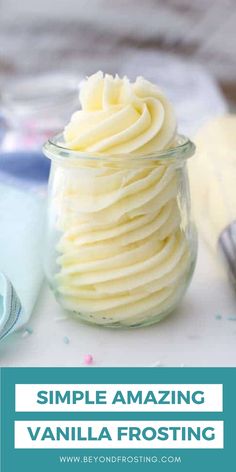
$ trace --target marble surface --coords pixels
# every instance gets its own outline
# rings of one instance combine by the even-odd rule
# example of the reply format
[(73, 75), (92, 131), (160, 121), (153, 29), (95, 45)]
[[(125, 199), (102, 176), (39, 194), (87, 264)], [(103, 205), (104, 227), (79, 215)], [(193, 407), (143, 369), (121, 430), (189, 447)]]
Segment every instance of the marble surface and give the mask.
[(152, 366), (156, 365), (160, 367), (186, 366), (236, 366), (236, 294), (230, 286), (223, 267), (202, 241), (199, 243), (199, 255), (196, 270), (190, 287), (182, 303), (174, 313), (158, 324), (145, 328), (126, 330), (113, 330), (90, 326), (81, 323), (70, 319), (62, 320), (56, 320), (64, 314), (45, 284), (42, 288), (39, 299), (29, 326), (33, 330), (30, 335), (22, 331), (5, 340), (0, 347), (0, 361), (2, 366), (83, 366), (83, 359), (85, 354), (92, 354), (94, 359), (94, 366)]

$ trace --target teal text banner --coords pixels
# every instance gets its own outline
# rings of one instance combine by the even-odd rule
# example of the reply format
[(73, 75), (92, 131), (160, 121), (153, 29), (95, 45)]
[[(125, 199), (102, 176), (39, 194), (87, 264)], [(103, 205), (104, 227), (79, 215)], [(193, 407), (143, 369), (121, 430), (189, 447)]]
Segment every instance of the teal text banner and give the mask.
[[(1, 368), (1, 472), (22, 471), (26, 472), (63, 471), (135, 471), (198, 471), (232, 471), (236, 470), (236, 368), (90, 368)], [(202, 448), (201, 444), (194, 449), (194, 441), (186, 448), (175, 441), (176, 446), (172, 448), (149, 446), (151, 438), (147, 441), (147, 448), (142, 445), (134, 447), (121, 447), (113, 447), (113, 436), (107, 443), (109, 447), (85, 447), (89, 443), (84, 441), (82, 447), (64, 448), (56, 445), (56, 441), (48, 448), (43, 447), (50, 439), (42, 443), (38, 442), (37, 425), (54, 425), (73, 424), (110, 425), (111, 429), (118, 423), (124, 425), (131, 424), (136, 426), (154, 424), (202, 425), (207, 424), (223, 426), (223, 446), (207, 444), (207, 448)], [(104, 405), (104, 411), (97, 411), (92, 402), (84, 411), (79, 405), (77, 410), (69, 411), (65, 406), (65, 398), (55, 412), (50, 405), (46, 407), (47, 391), (46, 386), (53, 390), (53, 386), (65, 384), (77, 387), (83, 385), (88, 394), (95, 384), (101, 386), (111, 386), (112, 391), (118, 386), (121, 391), (123, 385), (142, 385), (143, 389), (151, 385), (185, 385), (193, 389), (196, 385), (195, 405), (183, 406), (184, 412), (174, 405), (170, 408), (165, 406), (164, 410), (158, 405), (142, 410), (137, 407), (137, 402), (122, 411), (119, 402), (117, 407), (109, 411), (109, 405)], [(208, 387), (208, 401), (206, 409), (202, 406), (200, 386), (204, 385)], [(30, 395), (36, 385), (40, 392), (36, 409), (32, 408)], [(223, 402), (222, 409), (217, 401), (221, 386)], [(19, 385), (20, 402), (15, 396), (17, 391)], [(105, 394), (101, 393), (100, 400), (105, 403)], [(24, 434), (29, 436), (24, 443)], [(138, 444), (135, 439), (133, 445)], [(100, 438), (96, 438), (97, 444)], [(40, 445), (35, 448), (36, 443)]]

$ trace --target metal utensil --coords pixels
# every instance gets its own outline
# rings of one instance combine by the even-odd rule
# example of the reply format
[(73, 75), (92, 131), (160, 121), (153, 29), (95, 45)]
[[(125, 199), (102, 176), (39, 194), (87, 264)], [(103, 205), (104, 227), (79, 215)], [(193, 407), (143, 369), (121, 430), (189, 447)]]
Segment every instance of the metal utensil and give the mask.
[(228, 269), (229, 277), (236, 290), (236, 220), (231, 223), (224, 229), (220, 235), (218, 242), (220, 250), (224, 257)]

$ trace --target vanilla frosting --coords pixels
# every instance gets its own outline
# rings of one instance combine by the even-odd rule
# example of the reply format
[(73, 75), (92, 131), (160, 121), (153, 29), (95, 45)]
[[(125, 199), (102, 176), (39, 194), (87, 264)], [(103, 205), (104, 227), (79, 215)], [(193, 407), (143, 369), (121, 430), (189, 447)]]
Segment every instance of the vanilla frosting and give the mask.
[(69, 149), (99, 153), (119, 154), (137, 152), (146, 154), (167, 148), (173, 141), (176, 131), (176, 119), (172, 105), (159, 88), (141, 77), (138, 77), (133, 84), (126, 78), (113, 77), (107, 74), (103, 76), (102, 72), (98, 72), (87, 79), (82, 88), (80, 94), (81, 109), (73, 114), (70, 123), (65, 127), (64, 136), (66, 144)]
[(82, 109), (74, 114), (64, 133), (66, 147), (70, 149), (112, 155), (125, 153), (123, 165), (107, 165), (98, 161), (78, 163), (74, 168), (67, 164), (55, 165), (52, 199), (56, 216), (56, 227), (59, 237), (57, 248), (57, 270), (55, 276), (57, 291), (63, 306), (88, 321), (97, 323), (129, 326), (145, 323), (170, 310), (175, 305), (183, 291), (191, 263), (189, 246), (181, 220), (178, 196), (181, 176), (174, 163), (154, 162), (150, 165), (128, 166), (129, 153), (148, 153), (167, 148), (175, 137), (176, 121), (171, 105), (158, 88), (140, 77), (132, 84), (126, 78), (122, 79), (98, 73), (88, 79), (81, 90), (80, 97)]
[(197, 145), (197, 158), (190, 163), (189, 168), (191, 187), (194, 215), (200, 230), (205, 239), (214, 250), (216, 250), (219, 237), (221, 232), (231, 223), (236, 219), (236, 193), (235, 189), (236, 161), (236, 114), (226, 114), (222, 116), (216, 117), (203, 125), (198, 131), (195, 137), (195, 141)]

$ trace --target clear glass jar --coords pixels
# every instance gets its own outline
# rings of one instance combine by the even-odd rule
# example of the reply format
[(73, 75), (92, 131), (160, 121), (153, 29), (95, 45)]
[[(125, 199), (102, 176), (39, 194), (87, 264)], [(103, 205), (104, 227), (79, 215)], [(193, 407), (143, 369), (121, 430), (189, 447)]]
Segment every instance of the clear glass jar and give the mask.
[(172, 312), (181, 299), (190, 281), (195, 265), (197, 249), (196, 230), (191, 220), (189, 186), (185, 160), (194, 154), (195, 146), (187, 138), (179, 136), (174, 148), (150, 155), (93, 155), (69, 150), (64, 147), (62, 135), (44, 144), (44, 154), (52, 160), (49, 188), (45, 260), (46, 277), (61, 306), (75, 317), (83, 321), (108, 327), (136, 327), (153, 324)]
[(56, 74), (46, 74), (35, 76), (17, 78), (12, 81), (5, 83), (1, 91), (0, 102), (3, 123), (5, 130), (2, 140), (1, 147), (2, 151), (36, 150), (40, 149), (45, 140), (59, 131), (77, 107), (78, 93), (79, 87), (78, 78), (72, 75)]

